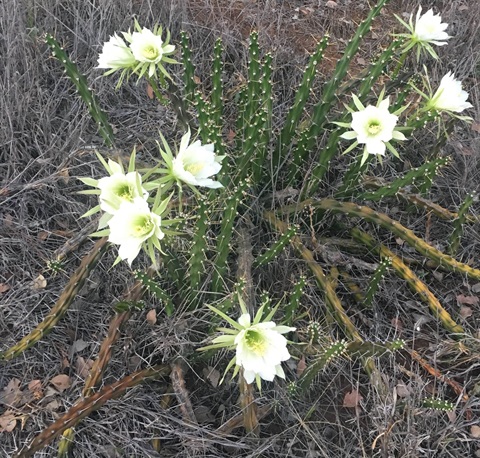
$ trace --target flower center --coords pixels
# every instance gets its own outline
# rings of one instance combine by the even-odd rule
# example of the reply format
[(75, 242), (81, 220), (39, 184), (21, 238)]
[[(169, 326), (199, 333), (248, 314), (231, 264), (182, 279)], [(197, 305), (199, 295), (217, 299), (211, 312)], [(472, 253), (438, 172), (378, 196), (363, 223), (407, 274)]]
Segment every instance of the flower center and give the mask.
[(116, 195), (122, 199), (128, 201), (133, 201), (134, 195), (134, 191), (132, 187), (128, 183), (124, 183), (119, 186), (115, 191)]
[(263, 334), (260, 332), (251, 329), (246, 331), (245, 336), (245, 340), (249, 350), (261, 356), (265, 351), (266, 346), (267, 342)]
[(152, 231), (154, 224), (150, 216), (138, 216), (133, 223), (132, 230), (134, 237), (142, 237), (146, 235)]
[(368, 124), (367, 130), (369, 134), (374, 135), (378, 134), (381, 129), (381, 124), (377, 121), (370, 121), (369, 126)]
[(202, 171), (205, 165), (205, 164), (201, 162), (199, 162), (195, 163), (189, 164), (185, 166), (185, 170), (195, 176), (200, 172)]
[(151, 45), (147, 45), (143, 50), (144, 57), (150, 60), (156, 59), (158, 56), (158, 50), (155, 46)]

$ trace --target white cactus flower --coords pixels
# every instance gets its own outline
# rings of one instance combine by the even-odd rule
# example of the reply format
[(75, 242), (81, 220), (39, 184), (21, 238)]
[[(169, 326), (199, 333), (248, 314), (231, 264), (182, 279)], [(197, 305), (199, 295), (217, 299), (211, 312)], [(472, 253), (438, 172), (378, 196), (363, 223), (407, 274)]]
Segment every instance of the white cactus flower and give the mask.
[(104, 211), (112, 215), (116, 213), (124, 202), (131, 203), (137, 198), (147, 199), (148, 193), (142, 186), (142, 180), (140, 174), (137, 172), (124, 173), (120, 165), (110, 159), (108, 163), (112, 172), (111, 176), (101, 178), (98, 182), (97, 186), (101, 191), (99, 196), (100, 204), (100, 208)]
[(147, 203), (143, 198), (137, 197), (131, 202), (123, 202), (118, 210), (109, 221), (108, 224), (110, 229), (109, 242), (119, 245), (119, 257), (123, 260), (127, 260), (130, 266), (140, 251), (144, 242), (151, 238), (156, 238), (156, 245), (165, 235), (160, 228), (161, 224), (161, 217), (151, 211)]
[(464, 110), (472, 107), (472, 105), (467, 101), (468, 93), (462, 89), (461, 81), (455, 79), (455, 75), (450, 72), (448, 72), (441, 80), (439, 87), (435, 93), (427, 103), (426, 109), (430, 110), (445, 111), (460, 113)]
[[(447, 44), (446, 42), (450, 37), (445, 31), (448, 26), (448, 23), (441, 23), (442, 19), (440, 15), (434, 15), (432, 8), (422, 15), (421, 12), (422, 9), (420, 5), (416, 18), (413, 34), (413, 38), (422, 43), (431, 43), (440, 46)], [(410, 20), (412, 20), (412, 16)]]
[(352, 113), (352, 120), (351, 124), (336, 123), (344, 127), (349, 127), (353, 130), (342, 133), (341, 138), (357, 141), (345, 152), (347, 152), (354, 148), (357, 144), (365, 144), (364, 156), (362, 158), (362, 165), (365, 161), (369, 154), (374, 155), (384, 156), (387, 147), (391, 151), (397, 156), (399, 155), (390, 144), (390, 140), (406, 140), (405, 136), (402, 133), (395, 129), (398, 121), (398, 116), (389, 112), (389, 97), (379, 102), (377, 106), (370, 105), (365, 108), (356, 96), (353, 96), (358, 111)]
[(281, 366), (282, 362), (287, 361), (291, 357), (287, 348), (288, 340), (282, 335), (297, 329), (289, 326), (278, 326), (271, 320), (277, 308), (275, 308), (261, 321), (263, 315), (264, 305), (257, 311), (253, 322), (240, 295), (239, 300), (242, 313), (237, 322), (229, 317), (221, 311), (209, 305), (209, 308), (228, 322), (234, 329), (219, 328), (224, 334), (212, 340), (212, 345), (201, 348), (201, 351), (224, 348), (235, 350), (236, 355), (227, 366), (225, 373), (235, 365), (233, 376), (234, 378), (242, 368), (245, 381), (250, 384), (255, 380), (260, 390), (262, 380), (273, 381), (275, 376), (285, 379), (285, 374)]
[(291, 358), (287, 348), (287, 339), (282, 335), (296, 329), (285, 326), (277, 326), (272, 321), (255, 324), (251, 323), (250, 315), (248, 313), (240, 316), (238, 322), (243, 328), (235, 337), (234, 342), (236, 349), (236, 365), (243, 367), (244, 371), (244, 377), (247, 383), (252, 383), (255, 379), (257, 375), (262, 379), (268, 381), (272, 381), (276, 375), (284, 379), (285, 375), (280, 363)]
[(210, 177), (218, 173), (222, 167), (221, 162), (224, 156), (217, 156), (214, 152), (214, 145), (210, 144), (202, 145), (199, 140), (189, 145), (190, 135), (188, 131), (182, 138), (179, 150), (177, 156), (172, 159), (172, 175), (177, 180), (193, 186), (201, 186), (214, 189), (224, 187), (220, 182), (212, 180)]
[(120, 38), (116, 33), (110, 37), (109, 41), (104, 43), (101, 54), (99, 55), (97, 68), (118, 70), (119, 69), (126, 69), (131, 67), (137, 62), (132, 52), (122, 38)]
[(442, 19), (440, 15), (434, 15), (432, 8), (422, 15), (421, 12), (422, 10), (421, 5), (417, 11), (415, 23), (413, 25), (413, 13), (410, 17), (408, 24), (399, 17), (395, 15), (398, 21), (408, 29), (410, 33), (406, 33), (398, 34), (398, 36), (404, 37), (409, 40), (403, 48), (404, 53), (417, 45), (417, 60), (419, 59), (421, 50), (426, 50), (433, 58), (438, 59), (438, 56), (431, 45), (443, 46), (450, 37), (444, 30), (448, 27), (448, 23), (441, 23)]

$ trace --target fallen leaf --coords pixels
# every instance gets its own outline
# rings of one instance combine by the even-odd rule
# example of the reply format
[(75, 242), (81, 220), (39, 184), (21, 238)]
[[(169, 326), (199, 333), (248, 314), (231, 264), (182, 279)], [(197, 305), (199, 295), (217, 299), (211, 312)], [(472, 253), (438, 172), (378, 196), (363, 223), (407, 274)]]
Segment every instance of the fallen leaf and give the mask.
[(65, 168), (58, 172), (58, 174), (61, 178), (64, 183), (64, 184), (68, 184), (70, 177), (68, 168)]
[(90, 345), (90, 344), (86, 342), (81, 339), (77, 340), (72, 344), (71, 350), (71, 354), (73, 355), (74, 354), (82, 351)]
[(329, 8), (333, 9), (337, 7), (337, 3), (335, 1), (331, 0), (330, 0), (326, 2), (325, 6), (328, 8)]
[(11, 432), (15, 428), (17, 420), (13, 412), (9, 410), (5, 411), (0, 417), (0, 433), (3, 432)]
[(47, 285), (47, 282), (43, 275), (39, 274), (37, 278), (33, 280), (32, 284), (32, 288), (36, 290), (44, 289)]
[(356, 60), (359, 65), (365, 66), (367, 63), (365, 59), (361, 57), (358, 57)]
[(53, 412), (59, 409), (60, 405), (60, 403), (56, 400), (52, 400), (47, 404), (45, 405), (45, 409), (51, 412)]
[(226, 136), (227, 140), (228, 143), (232, 142), (234, 139), (236, 135), (236, 132), (234, 130), (230, 129), (229, 130)]
[(470, 429), (470, 432), (472, 437), (477, 439), (480, 438), (480, 426), (476, 425), (472, 425)]
[(149, 98), (150, 99), (154, 99), (155, 95), (154, 96), (154, 91), (151, 85), (147, 83), (147, 95)]
[(459, 312), (461, 317), (466, 319), (467, 318), (471, 316), (472, 316), (473, 312), (471, 308), (466, 306), (461, 306), (460, 310)]
[(50, 233), (46, 231), (42, 231), (38, 233), (37, 238), (42, 241), (44, 241), (48, 238), (49, 234)]
[(455, 423), (456, 419), (457, 419), (457, 415), (455, 411), (447, 411), (446, 413), (448, 418), (451, 423)]
[(157, 310), (153, 309), (149, 311), (146, 316), (146, 321), (151, 325), (155, 325), (157, 321), (156, 311)]
[(7, 385), (3, 389), (1, 394), (0, 392), (0, 403), (13, 407), (19, 405), (23, 397), (22, 392), (19, 387), (20, 387), (20, 380), (16, 378), (12, 378)]
[(400, 246), (402, 246), (406, 243), (405, 242), (402, 238), (397, 237), (399, 238), (395, 238), (396, 243)]
[(195, 75), (193, 78), (194, 82), (198, 85), (202, 84), (201, 83), (201, 79), (197, 76)]
[(81, 378), (86, 379), (88, 376), (92, 367), (93, 367), (94, 361), (91, 359), (86, 359), (86, 361), (83, 357), (79, 356), (76, 360), (75, 366), (76, 368), (76, 372)]
[(301, 359), (298, 361), (296, 371), (298, 377), (301, 377), (307, 366), (306, 364), (305, 357), (306, 356), (302, 355)]
[(28, 387), (29, 391), (33, 394), (34, 398), (37, 400), (41, 399), (43, 396), (42, 384), (41, 380), (31, 380), (33, 381), (29, 382)]
[(471, 124), (471, 129), (476, 132), (479, 132), (480, 134), (480, 122), (479, 122), (476, 121)]
[(203, 369), (203, 374), (205, 378), (209, 381), (214, 388), (216, 388), (219, 384), (219, 383), (221, 376), (220, 372), (214, 368), (210, 366), (207, 366), (209, 367)]
[(8, 284), (4, 283), (0, 283), (0, 294), (1, 294), (10, 290), (10, 286)]
[(396, 390), (398, 397), (403, 398), (409, 397), (411, 393), (407, 386), (403, 383), (398, 383), (396, 386)]
[(356, 390), (352, 390), (352, 391), (345, 394), (343, 402), (343, 407), (350, 408), (356, 408), (360, 405), (359, 404), (363, 398), (360, 393)]
[(71, 382), (70, 377), (64, 374), (59, 374), (51, 379), (50, 382), (59, 392), (62, 392), (67, 389), (71, 386)]
[(479, 299), (477, 296), (466, 296), (462, 294), (460, 294), (456, 296), (457, 301), (459, 304), (470, 305), (478, 305), (480, 300)]
[(480, 283), (478, 283), (474, 284), (471, 288), (472, 292), (477, 293), (479, 293), (480, 291)]

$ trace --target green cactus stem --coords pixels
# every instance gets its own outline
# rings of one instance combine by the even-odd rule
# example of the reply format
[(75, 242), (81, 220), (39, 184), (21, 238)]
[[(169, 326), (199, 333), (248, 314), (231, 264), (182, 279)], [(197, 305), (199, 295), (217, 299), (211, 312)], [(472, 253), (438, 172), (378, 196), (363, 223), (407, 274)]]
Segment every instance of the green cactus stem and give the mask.
[(0, 359), (6, 360), (10, 360), (18, 356), (31, 347), (49, 333), (65, 314), (88, 277), (104, 253), (107, 245), (107, 237), (103, 237), (97, 241), (92, 250), (82, 261), (80, 265), (70, 279), (62, 293), (54, 306), (41, 323), (30, 333), (13, 346), (0, 354)]
[(440, 399), (432, 398), (427, 398), (422, 401), (422, 407), (427, 408), (448, 412), (450, 412), (454, 410), (455, 406), (452, 402)]
[(290, 241), (292, 237), (296, 235), (298, 230), (298, 226), (290, 226), (286, 232), (282, 234), (278, 240), (270, 247), (263, 253), (255, 259), (254, 263), (254, 267), (260, 267), (265, 265), (277, 257), (280, 253)]
[(298, 383), (299, 390), (306, 391), (311, 385), (317, 375), (333, 360), (341, 356), (346, 351), (347, 345), (346, 341), (342, 340), (334, 343), (323, 349), (320, 354), (316, 357), (314, 361), (309, 364), (307, 368), (303, 373)]
[(455, 322), (451, 316), (443, 307), (438, 300), (427, 287), (402, 260), (386, 247), (380, 244), (369, 235), (361, 231), (357, 228), (353, 228), (351, 231), (352, 236), (357, 240), (363, 243), (382, 257), (382, 259), (386, 258), (391, 260), (392, 267), (400, 278), (404, 279), (414, 292), (418, 293), (420, 297), (428, 306), (433, 316), (439, 319), (445, 329), (451, 332), (459, 334), (464, 334), (463, 328)]
[(454, 228), (449, 240), (449, 254), (456, 255), (458, 250), (463, 232), (463, 226), (467, 219), (468, 210), (473, 203), (475, 198), (475, 194), (471, 193), (473, 194), (468, 194), (458, 210), (458, 217), (454, 220), (453, 224)]
[[(294, 160), (290, 172), (297, 178), (300, 174), (301, 168), (300, 166), (306, 158), (307, 154), (312, 151), (318, 136), (322, 131), (328, 113), (336, 99), (336, 93), (344, 77), (346, 76), (350, 62), (354, 57), (360, 45), (362, 39), (369, 30), (372, 22), (375, 17), (379, 15), (383, 7), (389, 0), (379, 0), (377, 4), (371, 9), (369, 14), (365, 20), (359, 25), (353, 38), (349, 40), (343, 55), (338, 61), (331, 80), (325, 86), (321, 95), (321, 101), (314, 107), (310, 127), (304, 131), (299, 140), (294, 152)], [(291, 174), (290, 180), (291, 182), (293, 177)]]
[(378, 189), (372, 192), (364, 192), (355, 197), (361, 200), (377, 201), (387, 197), (396, 196), (401, 189), (406, 187), (415, 183), (416, 179), (420, 178), (424, 178), (425, 174), (430, 175), (433, 173), (436, 175), (439, 168), (448, 165), (451, 159), (447, 157), (443, 157), (425, 163), (420, 167), (412, 169), (402, 177), (395, 180), (389, 184)]
[(372, 302), (375, 295), (378, 290), (379, 286), (392, 263), (391, 258), (384, 258), (379, 264), (372, 277), (370, 281), (364, 297), (363, 304), (367, 307), (371, 307)]
[(52, 35), (46, 33), (45, 40), (51, 49), (53, 56), (57, 58), (63, 65), (66, 73), (69, 78), (75, 86), (78, 93), (87, 106), (90, 113), (97, 126), (99, 134), (101, 135), (107, 146), (112, 146), (114, 141), (113, 129), (109, 123), (106, 115), (100, 107), (98, 100), (89, 87), (86, 78), (78, 69), (75, 63), (71, 61), (66, 53)]
[(292, 325), (294, 320), (297, 316), (297, 312), (300, 306), (300, 301), (303, 295), (303, 293), (306, 283), (306, 277), (302, 273), (299, 277), (298, 281), (294, 284), (292, 293), (290, 295), (289, 302), (286, 304), (284, 312), (285, 316), (284, 322), (288, 325)]
[(183, 31), (180, 33), (181, 41), (182, 60), (184, 73), (185, 95), (187, 100), (191, 103), (193, 103), (195, 99), (196, 86), (195, 77), (195, 67), (192, 61), (192, 54), (189, 42), (189, 39), (187, 33)]
[(325, 35), (318, 43), (315, 50), (311, 56), (304, 71), (302, 80), (296, 92), (294, 101), (288, 113), (283, 127), (279, 137), (279, 142), (272, 159), (274, 170), (280, 165), (280, 160), (282, 153), (290, 144), (298, 126), (315, 79), (316, 74), (324, 55), (324, 53), (329, 41), (329, 36)]

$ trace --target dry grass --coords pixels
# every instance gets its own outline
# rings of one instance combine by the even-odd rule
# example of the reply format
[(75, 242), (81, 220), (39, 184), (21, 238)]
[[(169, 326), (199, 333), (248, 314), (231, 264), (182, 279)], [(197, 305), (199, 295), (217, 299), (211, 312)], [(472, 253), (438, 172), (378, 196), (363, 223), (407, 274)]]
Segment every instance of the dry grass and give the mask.
[[(260, 45), (275, 52), (275, 77), (280, 118), (291, 97), (307, 53), (327, 29), (336, 43), (329, 49), (323, 77), (329, 74), (344, 44), (368, 9), (367, 1), (350, 2), (338, 1), (336, 9), (325, 7), (326, 2), (197, 0), (188, 1), (128, 0), (12, 0), (0, 3), (0, 263), (0, 281), (11, 288), (0, 295), (0, 349), (10, 346), (34, 327), (48, 311), (88, 246), (70, 255), (62, 273), (55, 276), (45, 270), (45, 261), (52, 258), (53, 252), (82, 228), (79, 216), (91, 207), (92, 200), (74, 194), (83, 187), (74, 177), (101, 174), (91, 148), (102, 145), (87, 111), (42, 40), (43, 32), (54, 33), (88, 77), (116, 131), (116, 150), (108, 154), (128, 154), (136, 143), (140, 160), (148, 162), (158, 130), (173, 136), (176, 128), (174, 115), (147, 97), (145, 84), (128, 84), (115, 93), (111, 79), (102, 79), (94, 68), (99, 48), (111, 33), (131, 27), (133, 14), (147, 27), (159, 21), (171, 30), (175, 41), (182, 27), (192, 34), (200, 79), (208, 79), (208, 51), (217, 35), (224, 39), (229, 62), (227, 86), (234, 88), (245, 65), (245, 39), (252, 29), (260, 30)], [(165, 406), (165, 398), (172, 388), (159, 380), (135, 388), (120, 400), (113, 401), (82, 423), (75, 438), (74, 457), (228, 457), (421, 457), (455, 458), (479, 455), (480, 442), (470, 435), (470, 427), (478, 421), (480, 410), (478, 399), (473, 395), (468, 405), (472, 418), (446, 385), (432, 379), (405, 352), (394, 357), (383, 357), (380, 362), (389, 392), (383, 395), (371, 386), (358, 361), (340, 359), (325, 371), (305, 398), (288, 398), (284, 384), (266, 385), (258, 404), (274, 403), (274, 409), (263, 421), (261, 438), (247, 437), (240, 428), (228, 436), (220, 436), (215, 429), (238, 412), (236, 386), (228, 383), (214, 389), (202, 371), (206, 363), (191, 365), (185, 379), (199, 424), (193, 427), (183, 421), (174, 400)], [(84, 382), (75, 369), (77, 357), (94, 358), (107, 326), (112, 307), (131, 278), (126, 266), (109, 270), (113, 260), (112, 252), (101, 263), (62, 322), (46, 339), (16, 360), (0, 365), (0, 389), (15, 377), (25, 386), (32, 380), (41, 379), (45, 390), (51, 377), (64, 372), (74, 381), (71, 388), (48, 399), (59, 402), (55, 409), (43, 402), (33, 403), (26, 424), (10, 433), (0, 433), (0, 458), (7, 457), (71, 406), (80, 394)], [(472, 391), (479, 378), (480, 345), (478, 309), (463, 323), (476, 338), (470, 344), (479, 351), (461, 356), (455, 342), (446, 339), (399, 279), (391, 276), (383, 285), (373, 311), (347, 310), (369, 340), (382, 340), (402, 336), (437, 367)], [(131, 320), (109, 366), (105, 384), (145, 365), (190, 357), (194, 343), (205, 337), (201, 332), (205, 311), (177, 314), (150, 327), (142, 311)], [(454, 38), (441, 52), (443, 65), (428, 64), (436, 82), (446, 70), (453, 70), (465, 82), (480, 120), (480, 40), (479, 36), (480, 8), (476, 1), (424, 1), (424, 7), (434, 6), (451, 25)], [(480, 142), (469, 126), (459, 123), (445, 148), (455, 162), (436, 183), (435, 198), (449, 208), (457, 208), (468, 191), (480, 191), (479, 163)], [(394, 23), (389, 12), (410, 12), (418, 2), (393, 0), (358, 56), (366, 60), (384, 40)], [(283, 258), (258, 285), (278, 295), (301, 271), (287, 249)], [(453, 308), (458, 294), (471, 294), (472, 285), (453, 274), (442, 273), (442, 279), (424, 271), (434, 292)], [(430, 241), (444, 248), (448, 225), (413, 214), (408, 223), (422, 234), (428, 229)], [(432, 394), (458, 402), (455, 419), (445, 414), (418, 408), (420, 399)], [(467, 227), (459, 258), (477, 263), (480, 252), (479, 226)], [(307, 287), (304, 305), (314, 319), (323, 297), (313, 283)], [(360, 388), (364, 400), (358, 410), (342, 408), (343, 396), (352, 389)], [(423, 158), (435, 133), (415, 141), (413, 151)], [(351, 267), (350, 274), (359, 282), (365, 281), (369, 272)], [(31, 283), (41, 273), (47, 278), (47, 288), (35, 289)], [(88, 345), (78, 353), (72, 353), (72, 343), (81, 339)], [(208, 363), (222, 371), (225, 359), (218, 357)], [(37, 457), (56, 457), (54, 447), (38, 453)], [(151, 439), (161, 438), (161, 452), (153, 450)], [(405, 384), (411, 395), (404, 399), (398, 394)], [(295, 378), (293, 365), (286, 378)], [(402, 329), (395, 325), (394, 318), (402, 321)]]

